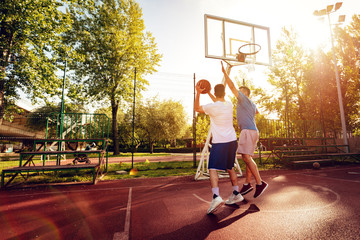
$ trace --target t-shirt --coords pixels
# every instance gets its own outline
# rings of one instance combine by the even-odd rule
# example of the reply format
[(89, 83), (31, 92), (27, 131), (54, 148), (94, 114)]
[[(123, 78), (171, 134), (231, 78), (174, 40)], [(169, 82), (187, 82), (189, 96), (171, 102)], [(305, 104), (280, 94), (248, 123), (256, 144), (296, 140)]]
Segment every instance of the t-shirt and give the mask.
[(210, 118), (210, 125), (212, 136), (212, 143), (222, 143), (231, 142), (237, 140), (236, 134), (235, 130), (233, 126), (233, 106), (231, 102), (226, 102), (216, 101), (216, 102), (205, 105), (202, 106), (204, 111)]
[(237, 103), (237, 114), (236, 112), (238, 125), (241, 129), (258, 130), (256, 126), (255, 119), (256, 112), (258, 111), (256, 105), (246, 96), (240, 91), (239, 90), (239, 95)]

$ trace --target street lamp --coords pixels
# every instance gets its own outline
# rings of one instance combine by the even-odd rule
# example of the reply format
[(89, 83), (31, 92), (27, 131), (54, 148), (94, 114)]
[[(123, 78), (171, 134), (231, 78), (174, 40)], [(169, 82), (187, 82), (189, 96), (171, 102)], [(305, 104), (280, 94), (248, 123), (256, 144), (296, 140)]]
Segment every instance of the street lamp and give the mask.
[[(314, 11), (314, 15), (319, 17), (322, 16), (327, 15), (328, 17), (329, 26), (330, 32), (331, 42), (333, 54), (333, 59), (335, 67), (335, 73), (336, 77), (337, 89), (339, 103), (341, 122), (343, 135), (344, 145), (348, 145), (347, 133), (345, 119), (341, 89), (338, 70), (337, 66), (337, 62), (335, 52), (333, 36), (330, 18), (330, 14), (335, 12), (336, 11), (342, 6), (342, 2), (339, 2), (334, 5), (329, 5), (325, 8), (327, 9), (318, 10)], [(345, 20), (345, 15), (341, 15), (339, 18), (339, 22), (344, 22)], [(349, 148), (345, 148), (347, 153)]]

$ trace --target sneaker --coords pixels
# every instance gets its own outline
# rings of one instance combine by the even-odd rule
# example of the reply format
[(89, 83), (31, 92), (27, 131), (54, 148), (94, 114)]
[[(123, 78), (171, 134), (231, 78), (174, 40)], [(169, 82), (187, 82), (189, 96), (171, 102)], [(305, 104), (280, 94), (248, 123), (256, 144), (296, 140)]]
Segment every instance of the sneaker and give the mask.
[(247, 194), (248, 193), (253, 190), (253, 188), (250, 183), (247, 185), (243, 185), (242, 189), (240, 190), (240, 194), (243, 195)]
[(263, 180), (261, 185), (256, 185), (256, 190), (254, 196), (254, 198), (259, 197), (265, 190), (268, 186), (269, 185), (265, 182)]
[(230, 196), (228, 200), (225, 201), (225, 204), (230, 205), (243, 201), (244, 200), (243, 196), (238, 192), (234, 191), (233, 192)]
[(219, 196), (215, 197), (217, 198), (213, 198), (209, 208), (207, 211), (207, 214), (209, 214), (213, 213), (221, 207), (224, 203), (223, 199)]

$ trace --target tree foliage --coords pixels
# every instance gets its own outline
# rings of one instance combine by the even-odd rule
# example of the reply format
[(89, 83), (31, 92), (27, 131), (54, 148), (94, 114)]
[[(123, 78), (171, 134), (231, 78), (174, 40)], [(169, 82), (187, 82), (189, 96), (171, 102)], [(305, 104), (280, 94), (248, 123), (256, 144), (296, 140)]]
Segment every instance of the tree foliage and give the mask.
[(186, 115), (183, 106), (179, 102), (171, 100), (167, 100), (161, 101), (155, 97), (137, 105), (135, 116), (135, 124), (136, 134), (138, 137), (143, 139), (142, 142), (148, 142), (151, 154), (153, 151), (153, 147), (155, 143), (161, 140), (169, 141), (174, 140), (181, 138), (185, 134), (187, 126), (186, 125)]
[(62, 79), (57, 77), (56, 72), (59, 68), (58, 63), (58, 59), (63, 60), (61, 55), (62, 43), (61, 33), (65, 31), (69, 27), (71, 23), (67, 13), (60, 10), (66, 4), (82, 4), (83, 1), (67, 0), (60, 1), (56, 0), (18, 0), (14, 1), (10, 0), (4, 0), (0, 2), (0, 119), (3, 117), (7, 110), (19, 96), (19, 90), (21, 90), (30, 96), (34, 102), (40, 99), (46, 100), (61, 93)]
[(135, 67), (136, 69), (136, 85), (137, 93), (144, 89), (148, 83), (144, 77), (147, 74), (154, 72), (157, 65), (160, 60), (161, 55), (157, 53), (156, 44), (150, 32), (145, 32), (145, 26), (142, 17), (141, 7), (133, 0), (96, 0), (94, 5), (84, 8), (81, 15), (79, 9), (71, 8), (71, 14), (73, 23), (73, 27), (66, 35), (67, 44), (69, 45), (81, 56), (70, 64), (70, 67), (75, 73), (76, 80), (84, 85), (85, 90), (89, 97), (95, 100), (105, 100), (111, 105), (112, 111), (112, 123), (114, 147), (114, 154), (119, 154), (117, 123), (117, 112), (122, 102), (131, 100), (134, 88), (133, 84), (135, 76)]
[[(268, 76), (269, 81), (277, 91), (273, 93), (261, 92), (261, 106), (270, 112), (276, 112), (280, 119), (286, 122), (294, 123), (302, 121), (304, 125), (306, 120), (321, 122), (323, 131), (332, 136), (336, 136), (341, 130), (338, 95), (335, 75), (333, 54), (332, 50), (321, 46), (316, 50), (306, 50), (298, 41), (298, 37), (294, 31), (283, 28), (282, 36), (277, 43), (273, 55), (274, 65), (270, 68), (270, 72)], [(359, 81), (359, 70), (360, 34), (359, 29), (360, 23), (359, 16), (355, 15), (351, 24), (345, 28), (338, 27), (334, 29), (335, 47), (339, 72), (341, 89), (344, 106), (346, 121), (349, 130), (354, 133), (359, 127), (359, 115), (360, 95), (358, 90), (360, 86)]]
[(273, 60), (274, 64), (269, 73), (269, 80), (272, 85), (276, 87), (277, 91), (277, 95), (273, 94), (271, 104), (267, 104), (267, 108), (277, 111), (281, 119), (292, 119), (296, 120), (305, 118), (306, 106), (304, 100), (304, 88), (305, 74), (309, 68), (309, 61), (307, 51), (297, 42), (298, 38), (296, 32), (292, 29), (282, 28), (282, 36), (276, 45), (273, 55)]
[(360, 108), (360, 37), (360, 15), (354, 15), (352, 18), (352, 23), (344, 29), (338, 27), (336, 32), (337, 45), (336, 52), (338, 55), (339, 63), (339, 67), (341, 75), (341, 86), (344, 103), (344, 108), (348, 130), (355, 132), (360, 130), (360, 120), (359, 116)]

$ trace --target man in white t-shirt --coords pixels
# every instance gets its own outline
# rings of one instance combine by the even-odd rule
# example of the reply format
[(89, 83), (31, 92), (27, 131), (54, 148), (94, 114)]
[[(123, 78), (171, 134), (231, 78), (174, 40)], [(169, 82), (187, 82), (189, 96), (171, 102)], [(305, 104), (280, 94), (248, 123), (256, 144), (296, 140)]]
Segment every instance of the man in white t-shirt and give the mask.
[(237, 143), (237, 138), (235, 130), (233, 126), (233, 106), (231, 102), (225, 101), (225, 87), (223, 84), (219, 84), (214, 87), (214, 92), (215, 96), (208, 92), (210, 98), (215, 102), (200, 106), (200, 94), (203, 90), (200, 86), (196, 86), (195, 111), (209, 115), (210, 119), (210, 126), (212, 137), (212, 146), (210, 152), (209, 162), (208, 167), (210, 175), (210, 181), (213, 195), (213, 199), (207, 212), (207, 214), (211, 214), (221, 207), (224, 203), (223, 199), (220, 196), (219, 191), (218, 180), (219, 180), (217, 171), (219, 170), (223, 171), (227, 170), (230, 176), (230, 180), (233, 187), (233, 192), (230, 197), (226, 202), (226, 204), (233, 204), (245, 200), (239, 192), (239, 187), (237, 181), (237, 175), (233, 167), (236, 155)]

